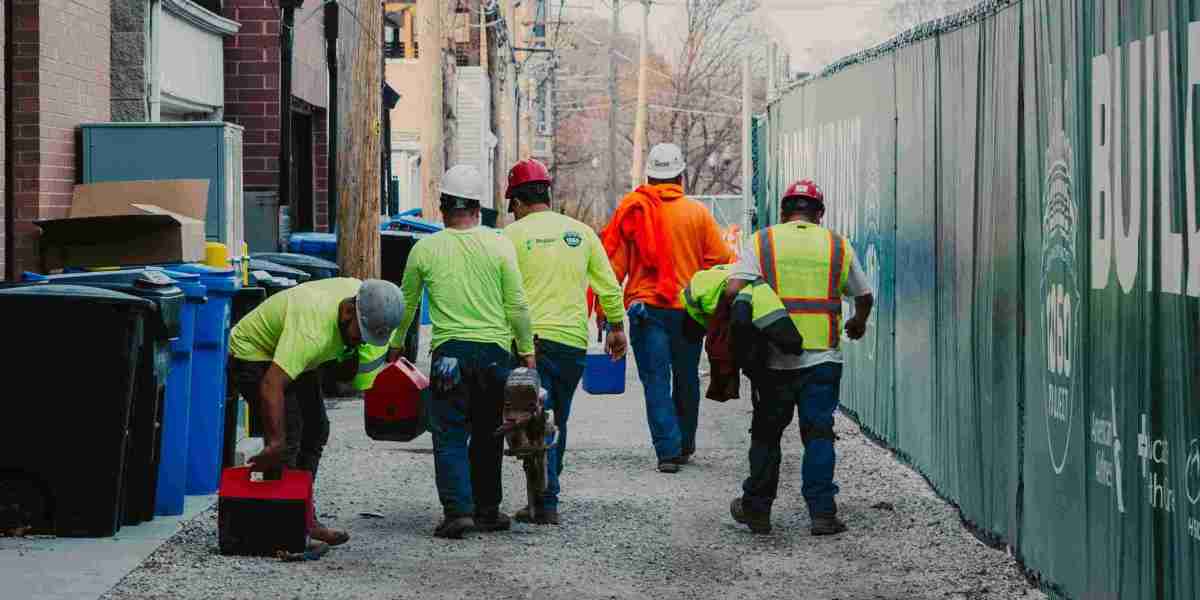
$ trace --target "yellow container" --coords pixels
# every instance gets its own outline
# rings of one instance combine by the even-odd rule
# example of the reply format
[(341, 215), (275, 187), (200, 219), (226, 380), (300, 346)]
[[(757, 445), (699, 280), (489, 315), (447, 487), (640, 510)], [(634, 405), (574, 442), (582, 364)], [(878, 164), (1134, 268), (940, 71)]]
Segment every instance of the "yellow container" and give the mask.
[(225, 269), (229, 267), (229, 260), (228, 249), (224, 244), (215, 242), (206, 242), (205, 255), (205, 259), (204, 264), (211, 267)]

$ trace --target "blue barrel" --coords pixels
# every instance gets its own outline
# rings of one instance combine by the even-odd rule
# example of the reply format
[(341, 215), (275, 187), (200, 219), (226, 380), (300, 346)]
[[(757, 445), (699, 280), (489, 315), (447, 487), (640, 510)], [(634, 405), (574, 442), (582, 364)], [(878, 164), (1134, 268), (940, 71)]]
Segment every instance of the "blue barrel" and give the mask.
[(186, 264), (167, 267), (172, 271), (198, 274), (207, 291), (207, 302), (200, 306), (197, 316), (192, 367), (190, 409), (188, 428), (187, 475), (185, 490), (187, 495), (205, 495), (214, 493), (218, 489), (222, 458), (224, 433), (227, 357), (232, 301), (239, 288), (238, 273), (232, 269), (219, 269), (202, 265)]
[(609, 355), (603, 352), (589, 352), (586, 357), (582, 386), (587, 393), (595, 395), (606, 395), (623, 394), (625, 390), (626, 357), (614, 362)]
[(207, 300), (207, 289), (200, 281), (200, 275), (169, 270), (167, 274), (185, 294), (185, 302), (180, 317), (180, 336), (171, 342), (171, 369), (167, 384), (164, 413), (162, 423), (162, 445), (155, 508), (155, 515), (175, 516), (183, 514), (187, 475), (189, 426), (193, 356), (198, 313)]
[(289, 240), (289, 252), (319, 257), (333, 262), (337, 262), (337, 239), (336, 234), (319, 232), (303, 232), (292, 234)]

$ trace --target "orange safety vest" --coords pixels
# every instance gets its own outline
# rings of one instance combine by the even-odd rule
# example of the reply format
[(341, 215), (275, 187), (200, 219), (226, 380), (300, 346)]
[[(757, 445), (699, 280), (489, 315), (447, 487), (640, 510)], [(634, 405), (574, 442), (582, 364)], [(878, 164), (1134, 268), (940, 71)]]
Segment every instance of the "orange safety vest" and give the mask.
[(805, 350), (827, 350), (837, 348), (840, 339), (842, 310), (842, 292), (848, 279), (854, 251), (844, 238), (820, 226), (800, 221), (794, 221), (773, 226), (755, 234), (755, 242), (761, 269), (765, 280), (777, 293), (803, 338)]

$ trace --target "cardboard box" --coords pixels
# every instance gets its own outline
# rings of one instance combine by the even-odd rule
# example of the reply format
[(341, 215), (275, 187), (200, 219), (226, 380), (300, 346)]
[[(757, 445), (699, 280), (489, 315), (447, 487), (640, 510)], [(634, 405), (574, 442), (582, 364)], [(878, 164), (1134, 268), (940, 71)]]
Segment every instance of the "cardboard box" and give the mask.
[(43, 272), (48, 272), (66, 267), (101, 267), (203, 261), (205, 252), (205, 218), (209, 182), (205, 180), (166, 180), (160, 181), (110, 182), (76, 186), (68, 218), (36, 221), (42, 232), (40, 246)]

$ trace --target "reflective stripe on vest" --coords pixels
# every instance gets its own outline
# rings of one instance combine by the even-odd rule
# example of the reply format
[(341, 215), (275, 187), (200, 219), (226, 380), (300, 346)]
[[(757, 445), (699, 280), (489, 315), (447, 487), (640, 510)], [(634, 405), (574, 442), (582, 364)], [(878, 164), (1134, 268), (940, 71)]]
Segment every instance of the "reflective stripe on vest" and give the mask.
[(749, 302), (751, 306), (751, 317), (754, 326), (759, 329), (764, 329), (780, 319), (789, 318), (785, 307), (772, 288), (763, 281), (756, 281), (743, 288), (738, 294), (737, 301)]
[(757, 248), (764, 279), (777, 293), (804, 339), (806, 349), (821, 350), (838, 348), (842, 312), (841, 291), (849, 274), (846, 243), (844, 239), (824, 228), (807, 223), (793, 222), (774, 226), (757, 234)]
[(353, 380), (354, 388), (360, 391), (364, 391), (372, 387), (376, 377), (387, 363), (388, 348), (372, 346), (364, 343), (358, 347), (359, 367), (356, 375)]

